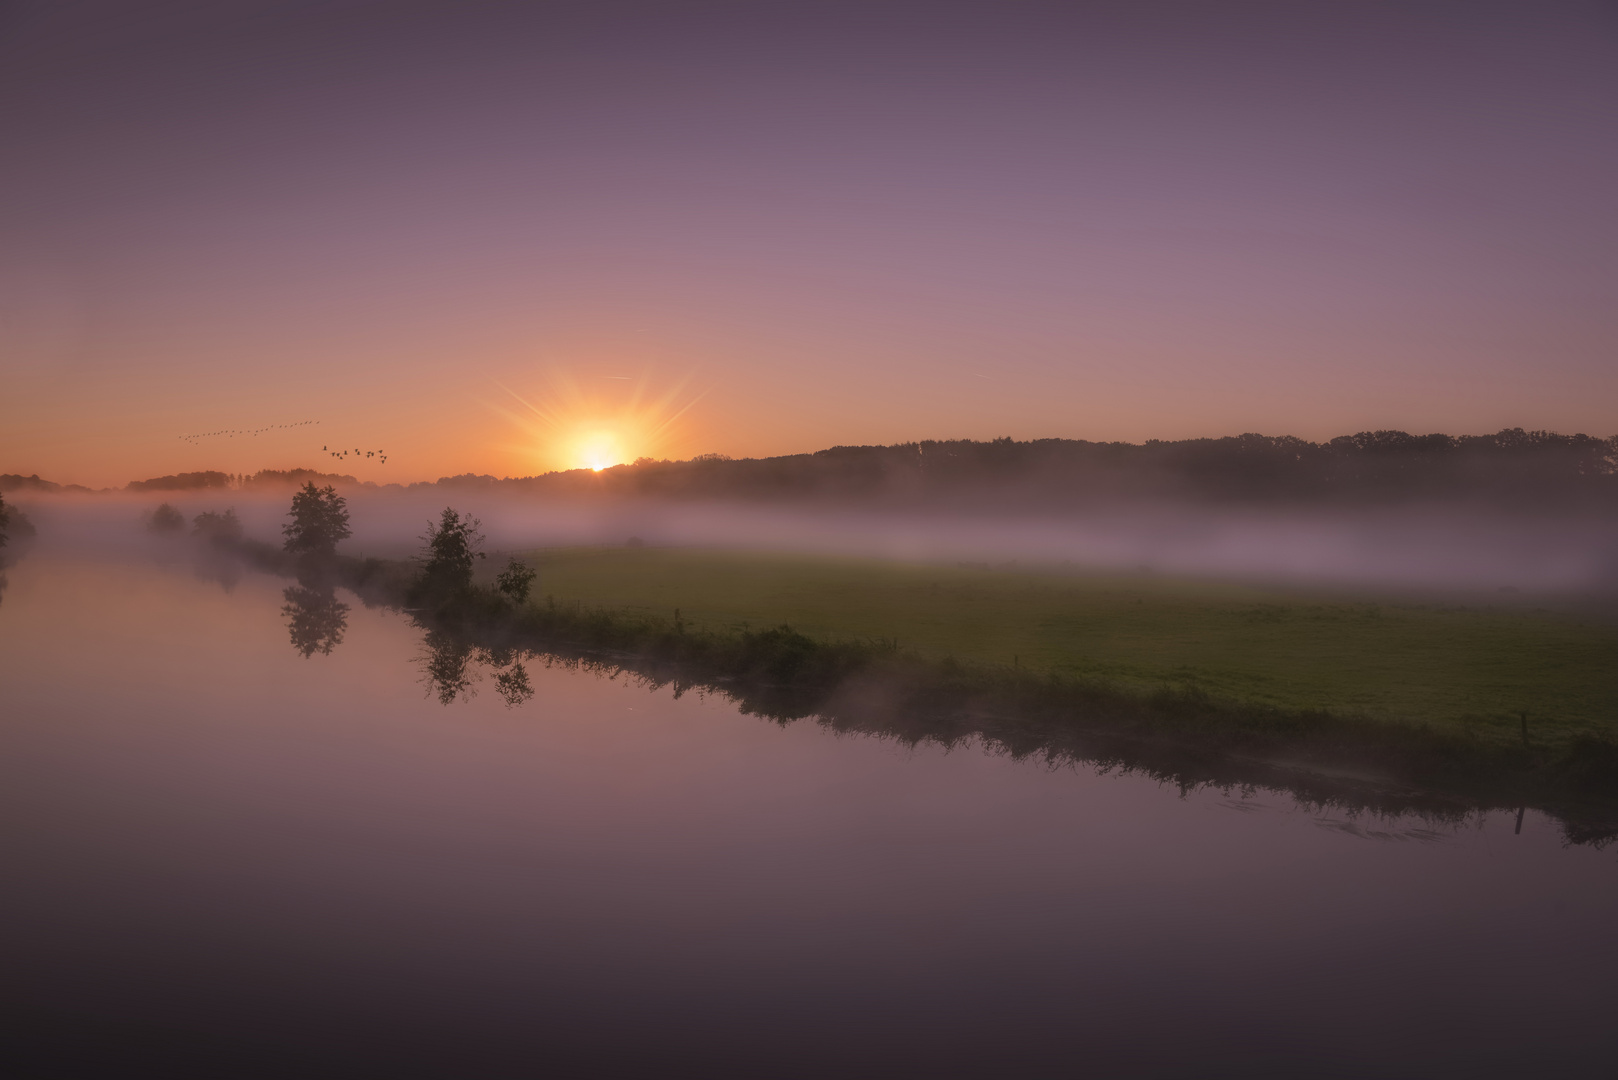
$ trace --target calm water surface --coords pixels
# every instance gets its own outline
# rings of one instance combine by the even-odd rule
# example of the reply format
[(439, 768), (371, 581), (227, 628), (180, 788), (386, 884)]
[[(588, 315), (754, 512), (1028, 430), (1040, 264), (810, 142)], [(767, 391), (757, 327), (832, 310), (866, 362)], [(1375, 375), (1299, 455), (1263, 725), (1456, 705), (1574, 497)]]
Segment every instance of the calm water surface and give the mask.
[(9, 1060), (26, 1075), (120, 1075), (138, 1063), (205, 1068), (219, 1075), (1081, 1075), (1612, 1076), (1618, 1045), (1618, 852), (1565, 847), (1553, 822), (1496, 815), (1456, 826), (1314, 813), (1272, 793), (1178, 792), (1144, 779), (831, 734), (808, 721), (782, 727), (705, 699), (526, 661), (532, 698), (510, 707), (489, 670), (470, 698), (443, 705), (424, 678), (422, 635), (401, 615), (352, 606), (341, 644), (306, 658), (290, 645), (281, 581), (251, 574), (227, 589), (182, 566), (38, 554), (11, 568), (0, 608), (0, 937)]

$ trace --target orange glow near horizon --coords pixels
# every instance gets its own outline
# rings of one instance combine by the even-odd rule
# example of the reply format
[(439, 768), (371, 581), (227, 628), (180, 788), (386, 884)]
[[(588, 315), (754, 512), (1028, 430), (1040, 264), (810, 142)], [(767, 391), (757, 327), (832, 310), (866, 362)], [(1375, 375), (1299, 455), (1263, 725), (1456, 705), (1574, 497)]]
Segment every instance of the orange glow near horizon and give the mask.
[(636, 376), (597, 375), (580, 377), (573, 372), (554, 370), (546, 374), (539, 389), (523, 393), (502, 384), (502, 388), (521, 408), (492, 405), (524, 434), (522, 443), (511, 448), (517, 456), (542, 469), (588, 469), (598, 472), (645, 457), (658, 458), (680, 455), (686, 440), (684, 417), (702, 395), (687, 393), (687, 377), (660, 389), (649, 372)]

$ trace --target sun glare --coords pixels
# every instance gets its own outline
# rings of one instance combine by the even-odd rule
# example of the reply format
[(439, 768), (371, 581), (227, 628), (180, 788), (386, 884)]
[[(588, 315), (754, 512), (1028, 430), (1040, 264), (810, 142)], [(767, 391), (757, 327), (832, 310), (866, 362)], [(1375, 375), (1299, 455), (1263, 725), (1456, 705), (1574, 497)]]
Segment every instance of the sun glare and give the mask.
[(494, 406), (522, 428), (525, 444), (512, 449), (541, 469), (587, 469), (598, 472), (645, 457), (680, 457), (686, 450), (680, 421), (701, 396), (685, 393), (685, 378), (658, 392), (647, 374), (637, 377), (614, 375), (579, 376), (575, 373), (552, 371), (537, 392), (523, 393), (501, 386), (523, 407), (520, 411)]
[(598, 472), (615, 465), (624, 463), (625, 457), (620, 448), (620, 441), (614, 433), (597, 431), (590, 433), (580, 440), (572, 457), (577, 467), (586, 467)]

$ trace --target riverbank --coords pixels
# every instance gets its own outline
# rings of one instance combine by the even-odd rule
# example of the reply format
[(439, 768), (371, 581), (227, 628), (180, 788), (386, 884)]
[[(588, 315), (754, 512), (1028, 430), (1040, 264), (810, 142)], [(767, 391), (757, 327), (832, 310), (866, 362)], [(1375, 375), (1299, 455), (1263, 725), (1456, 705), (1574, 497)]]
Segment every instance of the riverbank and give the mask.
[[(1598, 722), (1530, 718), (1525, 738), (1521, 717), (1442, 722), (1222, 697), (1192, 679), (1131, 682), (1041, 660), (1038, 651), (1000, 663), (940, 651), (941, 638), (854, 633), (876, 625), (852, 622), (842, 637), (823, 626), (730, 619), (733, 608), (622, 602), (662, 577), (672, 591), (697, 589), (729, 563), (730, 588), (711, 591), (716, 603), (733, 605), (784, 573), (827, 610), (851, 596), (850, 610), (906, 618), (904, 605), (886, 604), (878, 582), (929, 597), (953, 587), (980, 615), (967, 629), (989, 642), (997, 620), (1018, 612), (1049, 634), (1045, 605), (1063, 602), (1079, 624), (1087, 611), (1145, 608), (1139, 618), (1167, 622), (1176, 611), (1209, 623), (1256, 628), (1261, 640), (1315, 642), (1302, 653), (1321, 665), (1322, 638), (1364, 658), (1383, 625), (1394, 628), (1379, 670), (1444, 672), (1446, 658), (1480, 640), (1496, 649), (1521, 649), (1524, 639), (1550, 649), (1567, 634), (1589, 651), (1601, 648), (1603, 627), (1544, 613), (1414, 611), (1349, 618), (1307, 597), (1253, 619), (1229, 619), (1232, 597), (1248, 604), (1247, 594), (1212, 586), (1199, 598), (1172, 583), (1069, 582), (1067, 593), (1042, 599), (1026, 574), (969, 568), (941, 569), (811, 561), (795, 566), (715, 553), (540, 552), (538, 595), (520, 606), (483, 587), (430, 603), (410, 603), (413, 564), (395, 560), (338, 558), (332, 578), (370, 603), (404, 608), (442, 641), (507, 655), (513, 650), (632, 674), (652, 683), (722, 692), (748, 711), (783, 723), (811, 716), (832, 727), (913, 741), (976, 738), (1004, 752), (1100, 762), (1150, 772), (1170, 782), (1280, 785), (1306, 797), (1380, 809), (1421, 807), (1437, 813), (1531, 805), (1575, 821), (1602, 822), (1618, 816), (1618, 748)], [(243, 545), (261, 567), (290, 575), (294, 564), (274, 548)], [(586, 603), (582, 586), (611, 580), (620, 603)], [(1219, 648), (1252, 649), (1254, 638), (1231, 632)]]
[[(1527, 713), (1532, 739), (1557, 747), (1581, 736), (1612, 736), (1618, 717), (1618, 625), (1545, 607), (1511, 594), (1425, 598), (1194, 580), (1147, 573), (1099, 573), (1000, 565), (942, 565), (707, 550), (618, 547), (553, 549), (516, 553), (541, 573), (534, 593), (561, 605), (671, 622), (677, 609), (686, 627), (724, 634), (785, 624), (819, 642), (894, 643), (906, 657), (1102, 684), (1128, 695), (1189, 694), (1240, 706), (1303, 713), (1330, 712), (1382, 723), (1424, 725), (1505, 747), (1521, 741), (1522, 713)], [(504, 556), (484, 564), (489, 579)]]

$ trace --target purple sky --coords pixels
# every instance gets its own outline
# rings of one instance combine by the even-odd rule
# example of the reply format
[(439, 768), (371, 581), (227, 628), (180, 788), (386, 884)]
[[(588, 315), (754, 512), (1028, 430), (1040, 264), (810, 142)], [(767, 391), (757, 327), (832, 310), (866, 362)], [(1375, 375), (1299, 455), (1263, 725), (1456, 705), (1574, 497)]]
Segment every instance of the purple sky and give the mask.
[[(607, 438), (621, 456), (762, 455), (847, 443), (1009, 435), (1143, 440), (1257, 431), (1317, 438), (1376, 427), (1477, 432), (1515, 425), (1612, 435), (1618, 423), (1618, 8), (1611, 4), (800, 5), (560, 4), (324, 4), (12, 4), (0, 9), (0, 355), (5, 374), (0, 469), (96, 484), (185, 469), (326, 466), (322, 443), (389, 450), (389, 464), (342, 465), (372, 480), (410, 480), (469, 470), (516, 474), (575, 465), (581, 438)], [(182, 442), (179, 435), (313, 420), (318, 427)]]

